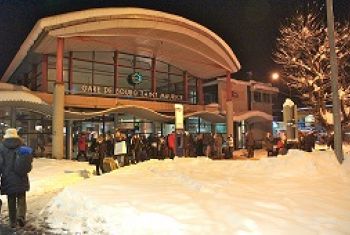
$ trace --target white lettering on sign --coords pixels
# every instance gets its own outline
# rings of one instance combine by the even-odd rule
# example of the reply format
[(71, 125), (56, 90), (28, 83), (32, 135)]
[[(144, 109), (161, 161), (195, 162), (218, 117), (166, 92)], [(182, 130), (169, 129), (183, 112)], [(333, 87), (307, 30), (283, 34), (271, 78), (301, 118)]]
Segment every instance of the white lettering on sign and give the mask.
[[(183, 95), (172, 94), (166, 93), (161, 93), (144, 90), (139, 90), (123, 88), (117, 88), (115, 91), (116, 96), (121, 97), (143, 98), (149, 99), (153, 99), (171, 101), (182, 101), (183, 99)], [(113, 92), (114, 88), (109, 86), (105, 86), (91, 85), (84, 84), (82, 85), (81, 85), (80, 89), (82, 93), (89, 93), (99, 95), (103, 95), (114, 94)]]

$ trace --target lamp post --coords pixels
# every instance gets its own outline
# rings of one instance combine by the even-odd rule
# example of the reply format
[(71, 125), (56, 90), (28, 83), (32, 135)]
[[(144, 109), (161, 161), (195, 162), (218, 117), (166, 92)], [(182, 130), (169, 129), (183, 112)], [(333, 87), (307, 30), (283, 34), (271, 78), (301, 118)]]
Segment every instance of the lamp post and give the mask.
[(342, 147), (342, 135), (340, 107), (340, 102), (338, 90), (339, 89), (338, 84), (338, 70), (337, 57), (335, 49), (334, 26), (333, 2), (334, 0), (326, 0), (327, 12), (327, 32), (329, 41), (330, 53), (331, 76), (332, 88), (333, 115), (334, 131), (334, 147), (335, 147), (334, 151), (339, 162), (342, 163), (344, 159)]

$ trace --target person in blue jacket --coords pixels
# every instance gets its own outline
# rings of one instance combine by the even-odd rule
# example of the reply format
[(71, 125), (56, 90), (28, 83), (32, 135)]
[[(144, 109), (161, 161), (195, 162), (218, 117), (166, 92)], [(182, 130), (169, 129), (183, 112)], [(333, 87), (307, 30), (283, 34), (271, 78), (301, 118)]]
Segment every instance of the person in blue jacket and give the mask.
[(26, 212), (27, 208), (26, 199), (26, 193), (30, 188), (28, 174), (32, 167), (32, 149), (23, 145), (23, 141), (18, 135), (17, 130), (13, 128), (10, 128), (5, 131), (4, 139), (0, 145), (0, 159), (1, 181), (1, 195), (7, 195), (9, 216), (9, 222), (11, 227), (14, 228), (18, 225), (22, 227), (25, 225)]

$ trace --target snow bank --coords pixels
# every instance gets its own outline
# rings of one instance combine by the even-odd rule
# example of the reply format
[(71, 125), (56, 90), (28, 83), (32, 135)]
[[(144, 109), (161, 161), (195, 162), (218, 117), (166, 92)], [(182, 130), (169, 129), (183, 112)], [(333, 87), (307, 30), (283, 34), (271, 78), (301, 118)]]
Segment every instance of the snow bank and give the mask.
[(30, 173), (29, 176), (31, 188), (28, 195), (33, 196), (42, 194), (46, 192), (56, 191), (81, 180), (91, 177), (93, 172), (94, 166), (89, 165), (85, 162), (74, 162), (70, 160), (61, 160), (42, 158), (35, 158), (33, 162), (33, 169)]
[(157, 161), (153, 160), (140, 164), (122, 168), (114, 172), (86, 180), (65, 189), (52, 200), (41, 215), (48, 216), (47, 222), (55, 233), (116, 234), (258, 234), (348, 234), (350, 226), (350, 187), (349, 156), (345, 161), (345, 165), (340, 166), (331, 152), (304, 153), (293, 149), (288, 155), (252, 161), (214, 161), (204, 158)]

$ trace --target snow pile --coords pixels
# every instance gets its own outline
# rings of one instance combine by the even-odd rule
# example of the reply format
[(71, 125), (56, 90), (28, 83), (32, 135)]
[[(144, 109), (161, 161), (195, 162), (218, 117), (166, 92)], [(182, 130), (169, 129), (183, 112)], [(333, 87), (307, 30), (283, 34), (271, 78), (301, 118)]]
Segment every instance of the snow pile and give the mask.
[(47, 222), (55, 233), (116, 234), (299, 234), (348, 234), (350, 226), (350, 186), (349, 155), (345, 161), (346, 165), (339, 165), (331, 151), (308, 153), (292, 150), (289, 155), (250, 161), (235, 161), (229, 160), (213, 161), (206, 158), (182, 159), (159, 161), (153, 160), (133, 166), (125, 167), (111, 173), (85, 180), (66, 188), (51, 201), (46, 209), (42, 211), (42, 216), (48, 216)]
[(48, 192), (56, 191), (81, 180), (91, 177), (93, 172), (94, 166), (89, 165), (85, 162), (73, 162), (69, 160), (59, 160), (43, 158), (35, 158), (33, 162), (33, 169), (30, 173), (29, 176), (31, 188), (29, 192), (29, 196), (39, 195)]

